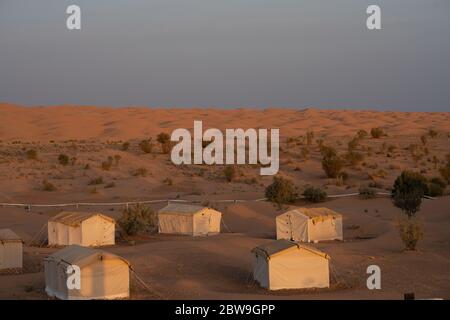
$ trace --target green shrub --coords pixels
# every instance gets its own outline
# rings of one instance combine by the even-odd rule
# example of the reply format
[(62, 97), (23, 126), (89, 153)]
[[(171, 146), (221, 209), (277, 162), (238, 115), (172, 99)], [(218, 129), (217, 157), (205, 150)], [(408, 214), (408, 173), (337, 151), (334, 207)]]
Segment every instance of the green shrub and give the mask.
[(403, 171), (397, 179), (395, 180), (392, 192), (392, 198), (394, 205), (402, 210), (409, 218), (413, 217), (420, 208), (424, 196), (428, 191), (427, 182), (425, 177), (418, 173), (410, 171)]
[(31, 149), (26, 151), (26, 158), (30, 160), (37, 160), (38, 156), (37, 158), (37, 151), (33, 149)]
[(124, 231), (126, 235), (132, 236), (144, 233), (152, 232), (156, 232), (158, 227), (158, 218), (157, 213), (150, 208), (144, 206), (140, 204), (136, 204), (123, 211), (121, 216), (117, 222), (118, 226)]
[(60, 154), (58, 157), (58, 161), (61, 165), (65, 166), (69, 164), (69, 157), (65, 154)]
[(283, 204), (293, 203), (296, 199), (298, 195), (297, 189), (291, 180), (286, 179), (282, 177), (274, 177), (272, 182), (265, 190), (265, 197), (270, 201), (274, 203), (281, 209)]
[(236, 170), (234, 166), (226, 166), (224, 169), (224, 173), (225, 177), (228, 182), (232, 182), (236, 175)]
[(327, 193), (320, 188), (310, 186), (312, 187), (307, 187), (303, 193), (303, 195), (307, 201), (311, 202), (316, 203), (324, 201), (327, 197)]
[(377, 139), (382, 137), (386, 135), (385, 134), (382, 128), (376, 127), (378, 128), (372, 128), (371, 130), (371, 134), (372, 138), (373, 138)]

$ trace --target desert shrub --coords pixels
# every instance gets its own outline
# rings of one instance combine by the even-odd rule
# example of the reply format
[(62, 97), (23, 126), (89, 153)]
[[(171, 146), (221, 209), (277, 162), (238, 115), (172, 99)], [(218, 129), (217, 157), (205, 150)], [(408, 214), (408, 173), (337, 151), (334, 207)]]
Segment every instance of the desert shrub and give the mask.
[(37, 160), (38, 156), (37, 158), (37, 151), (33, 149), (31, 149), (26, 151), (26, 158), (30, 160)]
[(426, 195), (428, 196), (435, 197), (443, 196), (445, 188), (441, 185), (437, 183), (429, 182), (431, 183), (428, 183), (427, 191)]
[(90, 169), (90, 165), (89, 164), (85, 164), (84, 169), (86, 170)]
[(106, 189), (107, 188), (112, 188), (116, 186), (115, 182), (111, 182), (107, 184), (103, 187)]
[(326, 192), (324, 191), (320, 188), (310, 186), (312, 187), (308, 187), (304, 190), (303, 195), (307, 201), (315, 203), (321, 202), (325, 200), (327, 196)]
[(438, 135), (437, 131), (436, 131), (433, 129), (429, 129), (428, 131), (428, 135), (432, 138), (436, 138)]
[(423, 236), (422, 227), (419, 221), (415, 219), (401, 219), (398, 225), (399, 233), (402, 240), (407, 250), (415, 250), (418, 242)]
[(296, 199), (298, 195), (297, 189), (291, 180), (286, 179), (282, 177), (274, 177), (272, 182), (265, 190), (265, 197), (270, 201), (276, 204), (280, 209), (283, 204), (293, 203)]
[(367, 131), (366, 131), (362, 129), (357, 132), (357, 136), (359, 139), (363, 139), (367, 137), (368, 135)]
[(306, 160), (309, 159), (310, 152), (308, 147), (305, 146), (301, 148), (301, 154), (302, 158)]
[(162, 153), (166, 154), (170, 152), (171, 144), (170, 135), (166, 133), (161, 133), (157, 135), (157, 140), (161, 145), (161, 147)]
[(397, 178), (394, 183), (391, 197), (395, 206), (401, 209), (409, 218), (413, 217), (420, 208), (422, 201), (423, 196), (428, 192), (427, 182), (425, 177), (418, 173), (410, 171), (403, 171)]
[(113, 157), (109, 156), (108, 156), (107, 160), (102, 162), (101, 164), (101, 168), (106, 171), (109, 171), (111, 168), (113, 164)]
[(118, 154), (114, 155), (114, 157), (115, 165), (117, 166), (119, 165), (119, 161), (123, 158), (119, 155)]
[(58, 161), (61, 165), (65, 166), (69, 164), (69, 157), (65, 154), (60, 154), (58, 157)]
[(364, 160), (364, 154), (360, 153), (361, 152), (349, 151), (345, 156), (345, 160), (351, 165), (356, 165)]
[(172, 186), (173, 184), (173, 180), (170, 178), (165, 178), (163, 181), (163, 183), (169, 185), (167, 186)]
[(439, 185), (441, 188), (445, 188), (447, 185), (446, 181), (445, 181), (439, 177), (434, 177), (430, 179), (430, 183), (433, 183)]
[(371, 130), (371, 134), (372, 138), (378, 139), (379, 138), (383, 137), (385, 134), (382, 128), (376, 127), (378, 128), (372, 128)]
[(152, 141), (152, 138), (148, 138), (150, 139), (142, 140), (139, 144), (139, 146), (142, 152), (143, 151), (145, 153), (151, 153), (153, 151), (153, 147), (154, 145)]
[(234, 166), (226, 166), (224, 169), (224, 175), (226, 179), (228, 182), (232, 182), (236, 175), (236, 170)]
[(117, 222), (118, 226), (126, 233), (124, 234), (131, 236), (143, 233), (151, 232), (155, 232), (158, 227), (158, 222), (157, 213), (150, 208), (144, 206), (140, 204), (137, 204), (128, 208), (123, 211), (121, 216)]
[(445, 179), (447, 182), (447, 184), (450, 184), (450, 162), (448, 162), (446, 166), (442, 167), (441, 167), (439, 171), (443, 179)]
[(128, 142), (124, 142), (122, 145), (122, 149), (123, 151), (127, 151), (129, 149), (130, 145), (130, 143)]
[(320, 152), (322, 156), (336, 156), (337, 154), (337, 152), (335, 148), (322, 144), (322, 146), (320, 148)]
[(331, 154), (327, 154), (323, 157), (322, 162), (322, 167), (328, 178), (336, 178), (340, 172), (343, 166), (343, 162), (339, 156)]
[(421, 137), (421, 141), (423, 145), (426, 145), (427, 143), (427, 136), (426, 135), (422, 135)]
[(47, 180), (43, 180), (42, 183), (42, 189), (43, 191), (47, 191), (52, 192), (50, 191), (55, 191), (57, 190), (56, 186), (55, 186), (50, 182)]
[(387, 150), (389, 150), (387, 151), (391, 153), (396, 150), (398, 148), (394, 145), (389, 145)]
[(314, 132), (312, 131), (308, 131), (306, 134), (307, 145), (310, 146), (308, 145), (312, 145), (313, 140), (314, 136)]
[(147, 176), (148, 172), (147, 168), (142, 167), (137, 169), (133, 172), (134, 177), (135, 176), (139, 176), (143, 177)]
[(102, 184), (104, 183), (103, 178), (104, 177), (99, 176), (101, 177), (92, 178), (88, 183), (88, 185), (97, 185)]
[(376, 195), (376, 194), (375, 190), (369, 187), (365, 186), (361, 186), (359, 189), (359, 194), (361, 198), (366, 199), (371, 199), (375, 197)]
[(359, 138), (355, 137), (353, 139), (348, 142), (348, 148), (349, 152), (353, 151), (359, 144)]

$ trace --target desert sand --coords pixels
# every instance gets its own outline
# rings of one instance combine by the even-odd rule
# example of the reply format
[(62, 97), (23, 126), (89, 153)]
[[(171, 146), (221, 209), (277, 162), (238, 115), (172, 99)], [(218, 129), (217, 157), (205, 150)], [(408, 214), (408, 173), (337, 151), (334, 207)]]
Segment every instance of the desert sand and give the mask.
[[(0, 104), (0, 203), (53, 204), (72, 202), (116, 202), (161, 199), (186, 199), (212, 206), (222, 211), (224, 224), (222, 234), (209, 237), (188, 237), (155, 234), (136, 238), (134, 245), (123, 241), (104, 249), (120, 255), (129, 260), (140, 277), (153, 289), (151, 293), (133, 280), (131, 299), (402, 299), (405, 292), (414, 292), (417, 298), (450, 298), (450, 199), (448, 195), (424, 202), (418, 215), (423, 222), (425, 235), (415, 252), (404, 251), (396, 226), (402, 214), (387, 197), (364, 200), (357, 196), (331, 199), (315, 205), (300, 201), (294, 205), (332, 208), (342, 214), (344, 221), (344, 240), (313, 244), (331, 256), (331, 285), (330, 289), (267, 292), (251, 281), (252, 263), (251, 248), (275, 238), (275, 217), (284, 211), (267, 202), (218, 203), (219, 199), (250, 200), (264, 198), (264, 188), (273, 181), (271, 176), (261, 177), (257, 166), (245, 165), (237, 167), (238, 173), (233, 182), (227, 182), (221, 166), (192, 165), (179, 167), (172, 164), (168, 155), (162, 153), (156, 141), (153, 152), (146, 154), (138, 147), (139, 142), (162, 132), (170, 133), (177, 128), (193, 128), (193, 120), (202, 120), (204, 128), (280, 128), (281, 142), (279, 175), (291, 179), (300, 190), (309, 185), (321, 187), (329, 194), (343, 194), (357, 192), (361, 186), (369, 185), (380, 192), (388, 192), (399, 173), (406, 169), (418, 171), (428, 177), (439, 176), (439, 168), (445, 164), (450, 153), (450, 113), (421, 113), (304, 109), (167, 109), (136, 107), (119, 108), (74, 106), (28, 107)], [(0, 275), (0, 299), (45, 299), (42, 258), (58, 249), (28, 245), (40, 235), (48, 218), (58, 213), (62, 208), (34, 207), (30, 208), (0, 206), (0, 228), (11, 228), (25, 240), (23, 273)], [(387, 135), (377, 140), (368, 136), (360, 140), (356, 150), (365, 156), (359, 162), (346, 164), (344, 170), (348, 175), (346, 182), (326, 178), (321, 166), (320, 141), (343, 155), (347, 152), (347, 144), (360, 129), (368, 132), (375, 127), (381, 127)], [(382, 272), (382, 290), (371, 290), (366, 287), (366, 267), (373, 264), (380, 265)], [(79, 210), (101, 212), (115, 218), (120, 216), (123, 206), (81, 206)], [(304, 138), (307, 132), (314, 132), (314, 137), (306, 155), (302, 150), (308, 144)], [(43, 179), (55, 186), (55, 191), (43, 191)], [(109, 155), (115, 159), (108, 171), (102, 165)], [(58, 161), (59, 154), (68, 155), (69, 163), (62, 166)], [(36, 159), (30, 159), (26, 152), (31, 149), (36, 151)], [(156, 210), (167, 204), (162, 202), (150, 206)], [(123, 150), (123, 142), (129, 142), (129, 149)]]

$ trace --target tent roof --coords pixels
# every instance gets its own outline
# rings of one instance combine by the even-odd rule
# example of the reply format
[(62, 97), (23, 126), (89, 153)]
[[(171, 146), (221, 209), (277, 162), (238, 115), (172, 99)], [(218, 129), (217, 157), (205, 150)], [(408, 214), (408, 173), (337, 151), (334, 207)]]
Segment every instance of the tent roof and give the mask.
[(22, 239), (15, 233), (12, 230), (8, 229), (0, 229), (0, 242), (22, 242)]
[(126, 263), (126, 264), (130, 266), (130, 263), (125, 259), (116, 255), (107, 252), (102, 250), (89, 248), (76, 245), (71, 245), (60, 250), (45, 258), (45, 260), (52, 260), (58, 263), (63, 262), (81, 267), (83, 267), (91, 264), (98, 260), (104, 260), (108, 259), (113, 260), (119, 259)]
[(296, 208), (288, 211), (283, 214), (298, 214), (306, 216), (308, 219), (312, 219), (314, 221), (312, 222), (323, 221), (329, 219), (343, 218), (342, 217), (342, 215), (330, 209), (324, 207), (318, 208), (306, 208), (302, 207), (300, 208)]
[(266, 257), (267, 260), (274, 256), (288, 252), (295, 249), (306, 250), (314, 254), (316, 254), (329, 260), (329, 255), (313, 247), (306, 245), (286, 240), (282, 239), (280, 240), (276, 240), (266, 244), (255, 247), (252, 252), (259, 254)]
[(169, 203), (168, 205), (163, 208), (159, 210), (159, 214), (170, 214), (189, 215), (193, 215), (197, 213), (206, 209), (208, 208), (203, 206), (185, 204), (175, 203)]
[(61, 212), (55, 216), (49, 219), (49, 221), (54, 222), (56, 222), (72, 226), (78, 226), (84, 221), (90, 218), (95, 216), (99, 216), (106, 220), (111, 221), (109, 222), (115, 223), (114, 219), (108, 216), (104, 215), (100, 213), (92, 212), (73, 212), (63, 211)]

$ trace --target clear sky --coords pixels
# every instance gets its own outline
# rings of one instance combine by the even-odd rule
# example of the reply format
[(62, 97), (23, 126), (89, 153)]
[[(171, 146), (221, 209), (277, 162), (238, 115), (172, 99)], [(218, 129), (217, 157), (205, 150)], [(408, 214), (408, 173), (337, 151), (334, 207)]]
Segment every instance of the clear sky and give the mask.
[[(450, 0), (113, 0), (0, 0), (0, 101), (29, 105), (79, 104), (120, 106), (185, 107), (305, 107), (418, 111), (450, 111)], [(382, 31), (366, 30), (366, 9), (369, 4), (378, 4), (382, 10)], [(66, 30), (66, 6), (76, 4), (82, 8), (82, 31)]]

